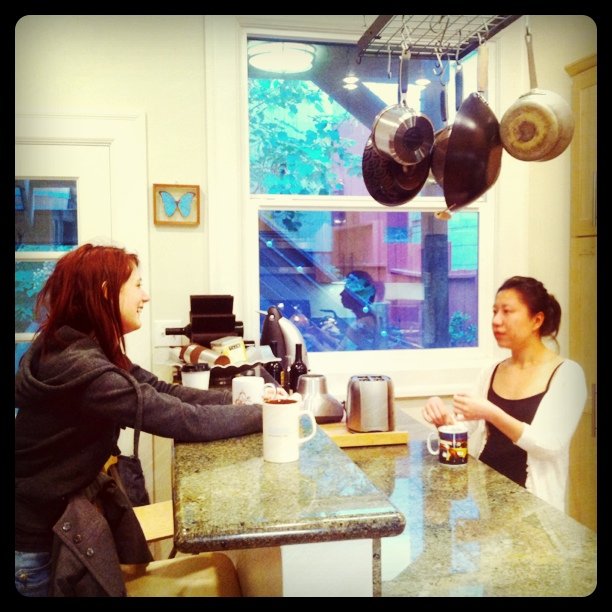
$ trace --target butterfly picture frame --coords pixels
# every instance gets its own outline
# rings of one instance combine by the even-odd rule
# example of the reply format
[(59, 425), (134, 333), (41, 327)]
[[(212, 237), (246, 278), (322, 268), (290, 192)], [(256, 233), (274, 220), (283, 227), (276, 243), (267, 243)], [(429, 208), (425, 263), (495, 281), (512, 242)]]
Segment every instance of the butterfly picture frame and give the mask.
[(153, 184), (153, 193), (154, 219), (155, 225), (187, 226), (195, 226), (199, 225), (200, 219), (200, 190), (199, 185)]

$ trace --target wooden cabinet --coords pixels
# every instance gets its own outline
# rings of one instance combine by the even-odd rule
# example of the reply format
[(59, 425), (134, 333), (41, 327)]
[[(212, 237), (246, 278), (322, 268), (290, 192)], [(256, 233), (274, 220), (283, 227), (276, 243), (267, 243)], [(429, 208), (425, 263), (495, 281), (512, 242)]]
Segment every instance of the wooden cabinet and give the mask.
[(597, 57), (594, 55), (567, 66), (566, 70), (572, 77), (572, 106), (575, 122), (575, 130), (571, 146), (572, 169), (571, 174), (572, 192), (571, 225), (570, 236), (592, 236), (597, 234), (597, 190), (596, 186), (597, 174)]
[(588, 395), (583, 415), (571, 444), (570, 457), (569, 513), (574, 518), (596, 531), (597, 481), (596, 471), (597, 467), (596, 449), (597, 445), (596, 427), (597, 413), (597, 346), (596, 319), (597, 315), (596, 236), (571, 238), (570, 259), (570, 308), (569, 321), (570, 333), (569, 356), (582, 365), (586, 376)]
[(572, 77), (572, 107), (576, 123), (571, 152), (572, 168), (570, 244), (569, 356), (583, 366), (587, 382), (588, 396), (583, 415), (573, 439), (570, 452), (569, 512), (572, 517), (596, 531), (597, 513), (597, 287), (597, 144), (596, 140), (597, 126), (597, 57), (594, 55), (567, 66), (566, 70)]

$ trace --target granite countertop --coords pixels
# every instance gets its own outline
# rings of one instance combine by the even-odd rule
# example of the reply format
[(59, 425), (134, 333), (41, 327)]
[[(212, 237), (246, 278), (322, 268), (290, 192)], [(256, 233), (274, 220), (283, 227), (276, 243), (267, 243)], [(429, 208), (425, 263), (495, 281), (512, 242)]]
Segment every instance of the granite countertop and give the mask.
[(470, 456), (467, 466), (442, 466), (427, 450), (424, 439), (429, 430), (413, 419), (398, 414), (397, 427), (410, 431), (409, 445), (346, 449), (347, 454), (390, 499), (405, 516), (407, 525), (405, 531), (396, 537), (382, 540), (379, 553), (381, 586), (380, 596), (587, 596), (594, 591), (597, 583), (596, 566), (597, 534)]
[(383, 538), (401, 533), (405, 526), (405, 518), (390, 501), (324, 432), (318, 429), (314, 438), (301, 446), (300, 458), (297, 462), (278, 464), (263, 462), (262, 435), (256, 434), (205, 443), (177, 443), (174, 447), (173, 487), (175, 520), (175, 543), (178, 551), (190, 553), (205, 551), (275, 546), (288, 544), (368, 538)]

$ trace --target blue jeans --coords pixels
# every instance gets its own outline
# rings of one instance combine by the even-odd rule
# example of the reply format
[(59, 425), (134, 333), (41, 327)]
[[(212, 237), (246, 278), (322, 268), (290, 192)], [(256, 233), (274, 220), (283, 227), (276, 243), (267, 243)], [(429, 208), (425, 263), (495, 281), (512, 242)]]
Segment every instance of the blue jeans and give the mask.
[(34, 597), (41, 597), (48, 596), (48, 592), (51, 576), (51, 554), (47, 552), (25, 552), (15, 551), (15, 586), (18, 593), (25, 596)]

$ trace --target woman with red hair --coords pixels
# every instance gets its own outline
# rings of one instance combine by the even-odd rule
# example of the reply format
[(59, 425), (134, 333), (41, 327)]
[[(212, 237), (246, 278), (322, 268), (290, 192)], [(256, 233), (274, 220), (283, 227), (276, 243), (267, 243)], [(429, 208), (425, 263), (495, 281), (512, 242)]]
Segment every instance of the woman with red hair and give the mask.
[(22, 359), (15, 380), (16, 417), (15, 422), (15, 582), (18, 593), (31, 596), (57, 594), (54, 562), (54, 528), (73, 497), (83, 491), (91, 491), (109, 457), (118, 453), (117, 443), (121, 427), (135, 427), (137, 411), (142, 410), (141, 431), (181, 441), (206, 441), (259, 432), (263, 426), (261, 405), (231, 405), (231, 392), (223, 390), (201, 390), (165, 383), (129, 360), (125, 350), (124, 335), (140, 328), (141, 311), (150, 298), (142, 286), (137, 255), (116, 247), (85, 244), (61, 258), (37, 298), (36, 307), (37, 320), (42, 321), (34, 342)]

